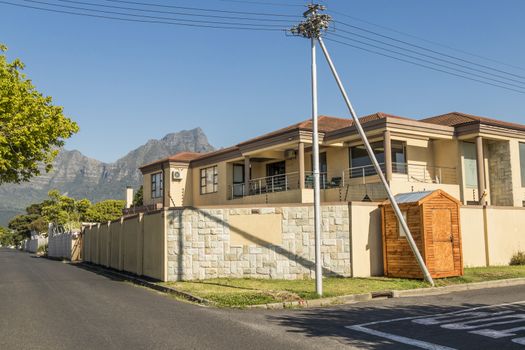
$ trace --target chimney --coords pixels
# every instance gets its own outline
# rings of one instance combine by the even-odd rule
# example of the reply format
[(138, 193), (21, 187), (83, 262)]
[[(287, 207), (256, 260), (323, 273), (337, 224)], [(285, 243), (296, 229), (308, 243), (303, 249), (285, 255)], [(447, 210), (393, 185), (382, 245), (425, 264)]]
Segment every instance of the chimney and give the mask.
[(130, 208), (132, 206), (133, 202), (133, 192), (134, 192), (132, 187), (131, 186), (127, 186), (126, 191), (126, 208)]

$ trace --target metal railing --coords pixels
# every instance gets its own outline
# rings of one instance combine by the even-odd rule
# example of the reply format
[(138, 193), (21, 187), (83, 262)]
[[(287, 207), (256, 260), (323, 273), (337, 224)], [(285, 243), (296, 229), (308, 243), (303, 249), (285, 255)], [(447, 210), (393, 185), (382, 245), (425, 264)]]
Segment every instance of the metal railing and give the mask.
[[(394, 177), (401, 175), (406, 176), (408, 182), (436, 183), (439, 184), (457, 184), (456, 168), (448, 167), (439, 167), (422, 164), (406, 163), (392, 162), (392, 173)], [(358, 183), (367, 183), (366, 177), (378, 175), (372, 165), (368, 165), (364, 166), (350, 168), (347, 172), (349, 180), (358, 178), (363, 180)], [(386, 172), (384, 163), (380, 163), (380, 166), (384, 174)]]
[(246, 187), (244, 183), (238, 184), (234, 184), (230, 186), (230, 199), (254, 195), (258, 195), (277, 192), (281, 192), (299, 188), (299, 172), (294, 172), (290, 173), (282, 174), (252, 179), (248, 182), (248, 189), (244, 188)]
[[(378, 174), (373, 166), (374, 165), (368, 165), (364, 166), (361, 166), (349, 168), (347, 171), (348, 177), (349, 179), (358, 178), (363, 178), (363, 179), (368, 176), (374, 176)], [(379, 163), (380, 167), (384, 174), (385, 171), (385, 164), (383, 163)]]
[[(249, 181), (247, 190), (244, 183), (234, 184), (230, 185), (229, 192), (229, 199), (233, 199), (248, 196), (293, 190), (300, 188), (299, 172), (288, 173), (253, 179)], [(405, 176), (408, 182), (434, 183), (437, 184), (457, 184), (456, 168), (428, 166), (423, 164), (404, 163), (392, 162), (392, 169), (393, 177)], [(378, 174), (371, 164), (366, 166), (354, 167), (340, 173), (320, 173), (320, 188), (324, 190), (334, 188), (371, 183), (378, 182), (369, 178)], [(304, 188), (312, 190), (314, 181), (313, 172), (307, 171), (304, 177)], [(385, 163), (380, 163), (381, 170), (385, 173)]]
[[(320, 189), (338, 188), (344, 186), (345, 176), (344, 171), (339, 173), (323, 172), (320, 173)], [(309, 171), (305, 173), (305, 188), (310, 189), (314, 188), (314, 179), (313, 172)]]
[(406, 175), (409, 182), (435, 183), (436, 184), (457, 184), (457, 177), (456, 168), (431, 166), (422, 164), (404, 163), (393, 163), (393, 173)]

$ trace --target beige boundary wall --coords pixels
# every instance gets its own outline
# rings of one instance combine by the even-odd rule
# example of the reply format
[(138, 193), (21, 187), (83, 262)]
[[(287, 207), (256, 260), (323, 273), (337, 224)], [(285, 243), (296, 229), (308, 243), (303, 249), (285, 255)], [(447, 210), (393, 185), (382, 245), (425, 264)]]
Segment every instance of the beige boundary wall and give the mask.
[[(85, 230), (83, 248), (84, 260), (116, 269), (161, 280), (191, 280), (221, 277), (297, 279), (314, 277), (314, 235), (313, 208), (311, 204), (293, 205), (283, 204), (227, 207), (171, 208), (148, 214), (139, 214), (106, 224), (99, 224)], [(362, 277), (383, 275), (383, 266), (380, 210), (377, 203), (353, 202), (322, 204), (322, 257), (325, 276)], [(515, 251), (525, 250), (525, 208), (478, 207), (464, 206), (461, 210), (461, 218), (463, 257), (465, 266), (507, 265)]]
[[(184, 280), (203, 279), (219, 277), (297, 279), (314, 277), (314, 231), (313, 206), (307, 205), (258, 206), (215, 208), (176, 208), (168, 210), (168, 280)], [(349, 221), (348, 203), (324, 204), (321, 209), (323, 233), (321, 249), (325, 276), (351, 276)]]
[(84, 229), (83, 236), (83, 260), (89, 262), (122, 271), (126, 271), (141, 276), (146, 276), (160, 280), (167, 280), (166, 239), (166, 211), (157, 211), (151, 213), (134, 215), (104, 224), (98, 224)]
[(477, 266), (508, 265), (512, 256), (519, 251), (525, 251), (525, 208), (493, 207), (462, 207), (461, 212), (464, 259), (464, 266)]

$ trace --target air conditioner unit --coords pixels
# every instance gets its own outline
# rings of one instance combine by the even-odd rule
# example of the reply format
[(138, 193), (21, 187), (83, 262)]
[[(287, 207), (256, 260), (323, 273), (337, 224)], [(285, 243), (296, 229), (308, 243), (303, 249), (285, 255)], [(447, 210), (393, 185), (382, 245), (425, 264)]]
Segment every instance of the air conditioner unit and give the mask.
[(175, 180), (181, 180), (182, 178), (182, 171), (179, 169), (172, 171), (172, 179)]
[(286, 159), (295, 159), (296, 157), (296, 151), (293, 149), (287, 149), (289, 150), (285, 150), (284, 155)]

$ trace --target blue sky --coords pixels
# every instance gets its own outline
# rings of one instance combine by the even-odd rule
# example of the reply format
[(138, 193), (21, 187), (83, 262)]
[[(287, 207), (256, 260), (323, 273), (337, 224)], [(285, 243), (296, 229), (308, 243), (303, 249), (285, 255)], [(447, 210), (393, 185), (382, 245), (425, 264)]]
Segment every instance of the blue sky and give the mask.
[[(79, 123), (81, 131), (66, 142), (66, 149), (77, 149), (91, 157), (110, 163), (150, 139), (159, 138), (168, 133), (201, 126), (215, 147), (224, 147), (307, 118), (310, 112), (309, 43), (304, 39), (286, 36), (280, 32), (235, 31), (122, 22), (44, 12), (0, 4), (0, 41), (9, 47), (8, 58), (19, 57), (27, 64), (26, 72), (40, 91), (53, 96), (55, 103), (64, 106), (66, 114)], [(379, 111), (410, 117), (421, 118), (456, 110), (525, 124), (525, 95), (462, 79), (326, 41), (358, 114), (363, 115)], [(522, 16), (525, 11), (525, 2), (521, 0), (489, 1), (444, 0), (440, 1), (410, 0), (351, 1), (332, 0), (323, 2), (331, 10), (513, 65), (525, 67), (525, 23)], [(301, 14), (302, 7), (268, 5), (216, 0), (189, 1), (181, 0), (154, 0), (155, 3), (241, 11)], [(525, 70), (483, 60), (334, 13), (336, 19), (452, 55), (525, 77)], [(319, 57), (319, 113), (348, 118), (347, 111), (324, 61)], [(290, 0), (279, 3), (297, 5), (302, 1)], [(87, 2), (109, 3), (100, 0), (83, 0)], [(19, 0), (10, 2), (36, 5)]]

